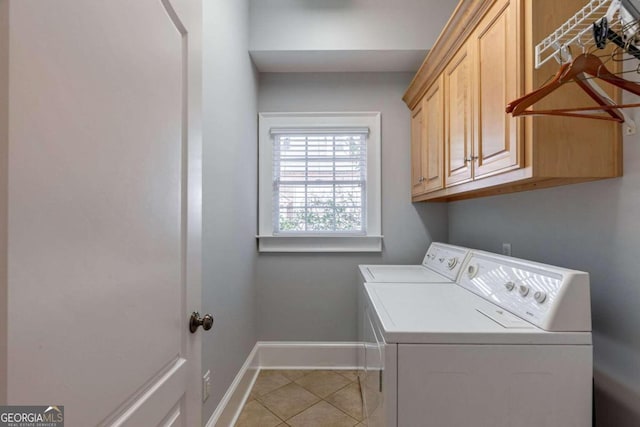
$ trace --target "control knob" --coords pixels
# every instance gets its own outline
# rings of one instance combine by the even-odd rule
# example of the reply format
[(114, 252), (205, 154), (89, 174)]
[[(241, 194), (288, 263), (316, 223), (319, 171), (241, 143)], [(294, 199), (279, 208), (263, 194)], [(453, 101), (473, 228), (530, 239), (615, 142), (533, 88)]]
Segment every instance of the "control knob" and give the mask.
[(546, 300), (547, 296), (547, 294), (543, 291), (538, 291), (534, 293), (534, 297), (535, 301), (541, 304)]
[(477, 275), (479, 268), (477, 264), (476, 265), (472, 265), (470, 264), (467, 269), (467, 274), (470, 279), (472, 279)]
[(515, 287), (515, 283), (511, 281), (507, 282), (504, 285), (507, 290), (507, 291), (512, 292)]
[(520, 296), (521, 294), (524, 298), (525, 297), (529, 294), (529, 287), (525, 285), (520, 285), (519, 290)]
[(449, 270), (453, 270), (457, 264), (458, 263), (458, 259), (457, 257), (453, 257), (448, 260), (447, 266)]

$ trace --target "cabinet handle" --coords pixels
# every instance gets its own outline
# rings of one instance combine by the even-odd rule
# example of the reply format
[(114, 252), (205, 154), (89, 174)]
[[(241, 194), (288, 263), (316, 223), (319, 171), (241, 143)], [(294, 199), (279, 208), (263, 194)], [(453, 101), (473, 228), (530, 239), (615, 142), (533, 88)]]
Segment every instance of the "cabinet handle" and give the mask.
[(425, 178), (421, 176), (421, 177), (418, 178), (418, 183), (422, 183), (425, 179)]

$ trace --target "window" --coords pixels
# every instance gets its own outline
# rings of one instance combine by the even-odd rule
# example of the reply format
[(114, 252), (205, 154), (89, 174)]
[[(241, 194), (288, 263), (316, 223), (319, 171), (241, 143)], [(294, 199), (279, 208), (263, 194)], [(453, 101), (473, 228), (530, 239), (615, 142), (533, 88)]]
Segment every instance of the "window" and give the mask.
[(336, 130), (324, 132), (312, 131), (272, 131), (273, 139), (273, 233), (338, 233), (361, 234), (366, 233), (364, 209), (366, 205), (366, 148), (368, 129), (352, 130)]
[(259, 250), (271, 252), (353, 252), (381, 251), (380, 203), (380, 113), (263, 113), (258, 116), (260, 121), (259, 150), (260, 155), (259, 190)]

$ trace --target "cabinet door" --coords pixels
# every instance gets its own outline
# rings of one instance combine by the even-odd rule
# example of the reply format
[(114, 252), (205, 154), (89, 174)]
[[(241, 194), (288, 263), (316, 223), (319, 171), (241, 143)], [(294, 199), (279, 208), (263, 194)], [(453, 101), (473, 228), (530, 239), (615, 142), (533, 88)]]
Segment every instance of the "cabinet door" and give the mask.
[(460, 183), (472, 180), (472, 92), (473, 64), (472, 51), (467, 43), (459, 51), (444, 71), (445, 147), (445, 168), (444, 172), (445, 183), (447, 187)]
[(425, 179), (423, 183), (425, 192), (429, 192), (443, 188), (444, 181), (442, 172), (443, 168), (444, 128), (443, 79), (442, 74), (437, 81), (432, 85), (425, 95), (423, 102), (423, 131), (422, 166), (423, 175)]
[(419, 103), (412, 112), (411, 125), (411, 185), (412, 197), (424, 193), (424, 178), (422, 168), (422, 148), (423, 126), (423, 114), (422, 103)]
[(520, 64), (518, 57), (522, 51), (519, 47), (519, 6), (517, 0), (498, 0), (480, 23), (471, 40), (474, 45), (476, 68), (475, 121), (474, 174), (476, 178), (520, 167), (522, 155), (519, 145), (521, 139), (517, 135), (517, 121), (505, 112), (506, 104), (518, 96)]

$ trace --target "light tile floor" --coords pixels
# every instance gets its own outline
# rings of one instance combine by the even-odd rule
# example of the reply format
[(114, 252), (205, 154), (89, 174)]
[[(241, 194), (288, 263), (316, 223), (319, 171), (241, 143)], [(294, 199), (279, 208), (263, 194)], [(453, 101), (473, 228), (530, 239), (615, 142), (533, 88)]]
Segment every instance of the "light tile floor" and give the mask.
[(360, 390), (356, 371), (306, 370), (262, 370), (259, 375), (235, 427), (343, 427), (364, 426)]

